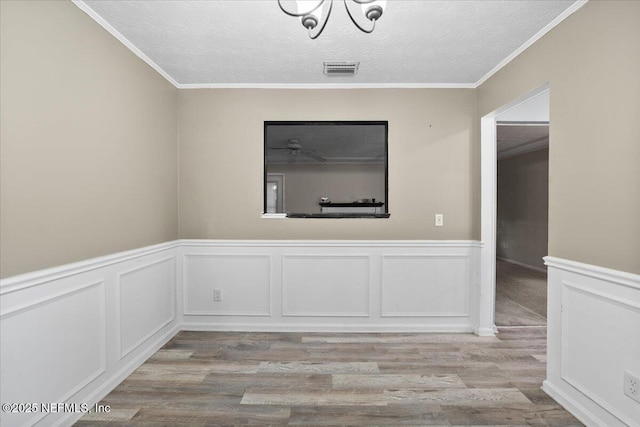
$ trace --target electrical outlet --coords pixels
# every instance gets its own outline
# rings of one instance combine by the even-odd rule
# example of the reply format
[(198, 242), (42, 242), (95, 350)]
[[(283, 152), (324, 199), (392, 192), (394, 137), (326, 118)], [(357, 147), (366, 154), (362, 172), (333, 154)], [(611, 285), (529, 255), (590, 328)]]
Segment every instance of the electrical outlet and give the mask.
[(443, 226), (443, 214), (435, 214), (435, 226)]
[(222, 301), (222, 290), (220, 289), (214, 289), (214, 302), (218, 302)]
[(629, 397), (639, 402), (640, 402), (640, 378), (625, 370), (624, 375), (624, 393)]

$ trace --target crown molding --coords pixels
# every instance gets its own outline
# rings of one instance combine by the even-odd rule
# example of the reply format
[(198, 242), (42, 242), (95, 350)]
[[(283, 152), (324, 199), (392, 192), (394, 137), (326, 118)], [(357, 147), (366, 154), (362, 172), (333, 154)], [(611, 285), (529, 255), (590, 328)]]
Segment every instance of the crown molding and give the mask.
[(509, 63), (554, 28), (586, 4), (590, 0), (577, 0), (568, 8), (559, 15), (552, 21), (544, 27), (512, 53), (492, 69), (473, 85), (476, 89)]
[(157, 64), (147, 56), (82, 0), (71, 0), (74, 4), (117, 39), (137, 56), (151, 67), (178, 89), (476, 89), (542, 37), (586, 4), (590, 0), (578, 0), (497, 65), (475, 83), (308, 83), (215, 83), (193, 84), (181, 84), (175, 80)]
[(177, 89), (473, 89), (477, 86), (472, 83), (318, 83), (314, 84), (296, 83), (247, 83), (223, 84), (178, 84)]
[(141, 51), (130, 41), (119, 32), (97, 13), (92, 9), (82, 0), (71, 0), (73, 3), (118, 40), (132, 52), (150, 66), (175, 87), (178, 88), (179, 84), (167, 73), (158, 65), (148, 57)]

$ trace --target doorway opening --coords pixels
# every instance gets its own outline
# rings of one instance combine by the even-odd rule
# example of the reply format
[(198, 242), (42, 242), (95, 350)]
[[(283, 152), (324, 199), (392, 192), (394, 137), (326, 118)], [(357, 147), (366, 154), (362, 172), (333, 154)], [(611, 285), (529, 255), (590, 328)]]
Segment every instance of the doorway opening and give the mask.
[[(477, 327), (475, 333), (480, 336), (493, 335), (497, 332), (496, 321), (496, 300), (498, 296), (496, 286), (497, 245), (498, 237), (498, 139), (499, 133), (508, 135), (510, 131), (517, 130), (515, 126), (519, 126), (521, 131), (525, 126), (531, 126), (530, 132), (535, 125), (547, 125), (546, 143), (548, 148), (549, 96), (549, 85), (545, 84), (484, 116), (481, 120), (481, 235), (482, 245), (481, 249), (480, 292)], [(520, 288), (510, 294), (517, 301), (527, 300), (526, 292), (522, 295), (524, 288)], [(529, 147), (544, 143), (542, 136), (527, 141)], [(504, 131), (500, 130), (499, 124), (505, 128), (513, 125), (514, 129)], [(523, 149), (511, 146), (504, 149), (515, 149), (511, 154)], [(546, 278), (542, 278), (545, 285), (543, 293), (546, 299)], [(501, 289), (500, 301), (502, 302), (504, 294)], [(515, 268), (524, 266), (511, 263)], [(543, 255), (547, 255), (545, 246)], [(523, 197), (526, 203), (528, 197)], [(544, 234), (549, 235), (545, 229)]]
[[(549, 150), (548, 91), (522, 104), (519, 108), (527, 107), (528, 113), (512, 117), (518, 112), (513, 110), (498, 118), (497, 127), (497, 173), (496, 286), (495, 323), (497, 327), (546, 326), (547, 288), (546, 268), (543, 259), (548, 253), (548, 156)], [(535, 108), (529, 107), (530, 103), (536, 103)]]

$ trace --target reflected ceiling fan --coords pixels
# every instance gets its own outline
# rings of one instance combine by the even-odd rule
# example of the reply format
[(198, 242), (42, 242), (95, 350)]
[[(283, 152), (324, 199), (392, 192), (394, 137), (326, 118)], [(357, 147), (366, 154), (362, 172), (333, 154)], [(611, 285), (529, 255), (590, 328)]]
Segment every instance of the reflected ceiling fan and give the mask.
[(289, 139), (287, 145), (284, 147), (274, 147), (269, 150), (289, 150), (289, 158), (288, 162), (291, 163), (295, 162), (300, 154), (313, 159), (324, 163), (327, 159), (321, 154), (317, 150), (311, 149), (307, 149), (303, 148), (298, 139)]

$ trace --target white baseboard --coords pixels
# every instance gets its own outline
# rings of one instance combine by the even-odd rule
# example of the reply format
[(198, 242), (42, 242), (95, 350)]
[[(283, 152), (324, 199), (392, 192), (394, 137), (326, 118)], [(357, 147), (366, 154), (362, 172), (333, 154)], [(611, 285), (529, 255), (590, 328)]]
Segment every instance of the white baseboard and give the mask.
[(496, 332), (497, 332), (497, 328), (493, 327), (494, 328), (475, 328), (473, 332), (477, 335), (482, 337), (495, 336)]
[(340, 333), (471, 333), (475, 330), (472, 325), (427, 325), (429, 326), (411, 324), (405, 325), (379, 325), (381, 324), (369, 325), (364, 324), (356, 325), (317, 324), (291, 323), (272, 323), (264, 325), (253, 323), (210, 323), (186, 322), (182, 324), (182, 330), (191, 331), (251, 332), (296, 332), (309, 333), (313, 332)]
[(546, 393), (581, 422), (587, 426), (602, 427), (607, 426), (607, 423), (601, 420), (588, 410), (547, 380), (544, 380), (541, 388)]
[(545, 268), (530, 265), (525, 263), (510, 259), (502, 257), (495, 257), (499, 260), (525, 268), (537, 271), (544, 273), (547, 273), (547, 269)]
[[(136, 355), (131, 361), (121, 368), (113, 375), (108, 379), (103, 382), (101, 386), (92, 393), (86, 397), (86, 402), (91, 407), (99, 402), (118, 386), (122, 382), (164, 345), (181, 331), (180, 325), (176, 325), (151, 344), (147, 345), (145, 350)], [(69, 425), (74, 423), (81, 419), (84, 413), (70, 413), (69, 415), (53, 425), (57, 426)]]

